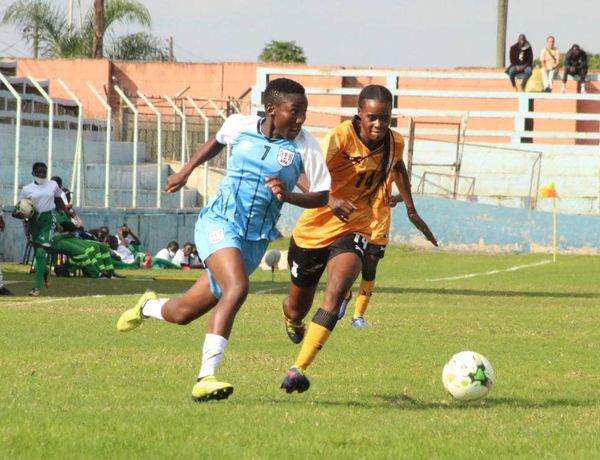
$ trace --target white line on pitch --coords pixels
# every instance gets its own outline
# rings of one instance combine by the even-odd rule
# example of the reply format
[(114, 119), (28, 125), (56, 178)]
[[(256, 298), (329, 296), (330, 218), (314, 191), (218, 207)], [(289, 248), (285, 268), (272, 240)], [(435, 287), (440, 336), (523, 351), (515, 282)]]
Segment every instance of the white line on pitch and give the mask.
[(260, 290), (253, 293), (255, 294), (268, 294), (272, 292), (283, 290), (286, 290), (290, 287), (286, 286), (282, 286), (284, 287), (279, 287), (268, 289)]
[(26, 302), (22, 302), (13, 304), (10, 306), (33, 305), (50, 303), (58, 301), (71, 300), (78, 299), (101, 298), (106, 297), (106, 295), (95, 295), (91, 296), (67, 297), (57, 297), (45, 299), (34, 300)]
[(544, 260), (539, 262), (531, 264), (514, 266), (506, 269), (502, 269), (494, 270), (486, 272), (472, 273), (468, 274), (448, 277), (429, 279), (424, 280), (428, 282), (442, 281), (446, 281), (464, 279), (471, 278), (479, 276), (487, 276), (505, 272), (511, 272), (531, 267), (542, 265), (553, 262), (550, 260)]

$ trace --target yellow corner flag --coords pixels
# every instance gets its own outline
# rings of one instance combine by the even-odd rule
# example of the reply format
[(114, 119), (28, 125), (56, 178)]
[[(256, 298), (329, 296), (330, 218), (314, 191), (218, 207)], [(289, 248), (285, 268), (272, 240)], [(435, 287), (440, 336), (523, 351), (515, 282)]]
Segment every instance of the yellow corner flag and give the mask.
[(555, 185), (552, 181), (552, 183), (540, 188), (538, 193), (540, 198), (553, 198), (553, 244), (552, 242), (553, 262), (557, 261), (556, 260), (557, 248), (557, 235), (556, 212), (556, 199), (558, 196)]
[(558, 196), (555, 185), (552, 181), (552, 183), (540, 188), (538, 193), (540, 198), (557, 198)]

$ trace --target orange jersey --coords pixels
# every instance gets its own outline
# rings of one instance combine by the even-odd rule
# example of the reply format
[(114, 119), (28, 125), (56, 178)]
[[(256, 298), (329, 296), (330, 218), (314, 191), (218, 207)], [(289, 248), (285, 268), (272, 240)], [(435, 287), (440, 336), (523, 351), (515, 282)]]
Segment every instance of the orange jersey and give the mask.
[[(305, 210), (295, 226), (293, 236), (297, 246), (305, 248), (319, 248), (328, 246), (341, 236), (350, 233), (358, 233), (370, 239), (376, 206), (378, 210), (383, 207), (387, 207), (386, 201), (391, 183), (390, 173), (393, 166), (401, 160), (404, 143), (402, 136), (391, 130), (388, 135), (393, 139), (388, 150), (384, 145), (372, 151), (362, 143), (351, 121), (345, 121), (330, 131), (320, 143), (332, 179), (330, 195), (350, 201), (357, 209), (350, 213), (348, 221), (344, 222), (335, 215), (329, 206)], [(384, 219), (384, 215), (378, 212), (376, 217)], [(387, 228), (389, 228), (389, 208), (388, 210)]]

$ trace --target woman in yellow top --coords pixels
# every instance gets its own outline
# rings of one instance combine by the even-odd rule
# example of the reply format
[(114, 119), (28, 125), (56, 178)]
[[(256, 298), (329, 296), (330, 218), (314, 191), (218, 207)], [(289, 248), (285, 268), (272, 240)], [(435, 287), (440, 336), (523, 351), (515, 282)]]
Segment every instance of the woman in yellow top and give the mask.
[(540, 64), (543, 83), (544, 88), (544, 92), (552, 92), (553, 85), (553, 81), (560, 65), (560, 50), (554, 47), (555, 39), (553, 36), (547, 36), (546, 47), (542, 49), (540, 53)]
[[(295, 363), (287, 373), (281, 385), (288, 393), (306, 391), (311, 384), (304, 373), (325, 343), (338, 320), (339, 307), (361, 270), (364, 256), (372, 230), (374, 204), (391, 175), (398, 185), (400, 194), (406, 205), (409, 219), (433, 244), (437, 244), (434, 236), (417, 213), (413, 203), (408, 179), (402, 160), (404, 142), (402, 136), (390, 129), (392, 106), (392, 95), (388, 89), (379, 85), (368, 85), (360, 92), (358, 104), (358, 115), (352, 120), (344, 122), (328, 133), (321, 145), (331, 177), (331, 188), (328, 205), (320, 208), (307, 210), (302, 214), (293, 232), (288, 255), (291, 277), (289, 296), (283, 301), (283, 311), (289, 338), (295, 343), (304, 342)], [(313, 317), (304, 340), (305, 328), (303, 320), (311, 308), (319, 280), (326, 268), (328, 273), (323, 302)]]

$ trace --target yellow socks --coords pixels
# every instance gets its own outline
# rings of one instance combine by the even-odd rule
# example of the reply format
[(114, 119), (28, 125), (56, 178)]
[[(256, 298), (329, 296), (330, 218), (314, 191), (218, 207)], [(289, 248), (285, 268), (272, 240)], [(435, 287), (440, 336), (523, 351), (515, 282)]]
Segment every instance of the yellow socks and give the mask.
[(374, 289), (375, 281), (368, 281), (362, 280), (359, 287), (359, 294), (356, 300), (355, 309), (353, 319), (363, 317), (366, 311)]
[(308, 328), (308, 330), (303, 342), (302, 347), (293, 367), (300, 368), (304, 370), (312, 363), (318, 353), (327, 341), (337, 321), (337, 315), (320, 309), (316, 313)]

